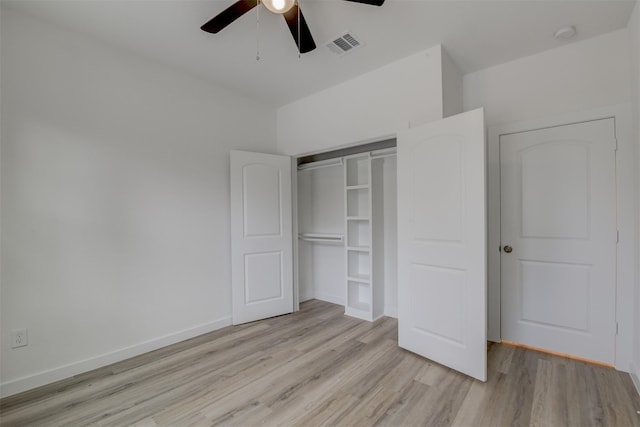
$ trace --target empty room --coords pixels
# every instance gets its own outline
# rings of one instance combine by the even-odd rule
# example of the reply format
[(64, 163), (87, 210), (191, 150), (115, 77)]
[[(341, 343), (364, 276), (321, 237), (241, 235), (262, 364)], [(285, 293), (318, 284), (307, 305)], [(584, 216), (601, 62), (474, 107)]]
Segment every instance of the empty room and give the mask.
[(0, 426), (477, 426), (639, 426), (640, 417), (640, 0), (0, 0)]

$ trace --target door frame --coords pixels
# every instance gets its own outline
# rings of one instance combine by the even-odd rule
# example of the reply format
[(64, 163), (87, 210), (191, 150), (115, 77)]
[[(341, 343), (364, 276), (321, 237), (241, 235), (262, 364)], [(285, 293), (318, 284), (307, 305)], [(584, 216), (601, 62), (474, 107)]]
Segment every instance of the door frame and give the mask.
[(397, 139), (397, 133), (393, 133), (367, 139), (351, 143), (325, 147), (321, 149), (305, 152), (293, 154), (280, 154), (291, 157), (292, 206), (293, 258), (293, 291), (294, 299), (293, 312), (300, 311), (299, 269), (299, 259), (298, 255), (299, 247), (298, 234), (299, 236), (298, 205), (298, 171), (297, 167), (299, 158), (349, 148), (392, 139)]
[(615, 369), (627, 372), (632, 372), (636, 265), (636, 203), (637, 195), (635, 189), (635, 161), (632, 125), (632, 109), (629, 103), (600, 108), (570, 113), (557, 114), (553, 117), (493, 126), (488, 127), (487, 177), (488, 207), (488, 340), (496, 342), (501, 342), (500, 325), (501, 321), (500, 242), (501, 238), (500, 197), (500, 137), (503, 135), (608, 118), (614, 118), (617, 143), (616, 162), (616, 188), (617, 198), (616, 215), (619, 238), (617, 249), (616, 272), (616, 319), (618, 326), (615, 348)]

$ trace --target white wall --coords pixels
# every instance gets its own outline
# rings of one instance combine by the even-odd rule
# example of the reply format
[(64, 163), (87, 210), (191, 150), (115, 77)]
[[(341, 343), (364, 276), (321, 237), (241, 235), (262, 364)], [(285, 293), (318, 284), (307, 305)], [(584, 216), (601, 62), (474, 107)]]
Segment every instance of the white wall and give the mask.
[[(335, 166), (304, 170), (298, 172), (298, 233), (327, 233), (344, 234), (345, 230), (344, 185), (344, 169), (340, 164)], [(319, 299), (343, 305), (345, 292), (344, 280), (346, 276), (344, 246), (328, 243), (299, 241), (299, 289), (301, 301), (312, 298)]]
[[(549, 119), (568, 120), (579, 115), (573, 113), (615, 105), (631, 103), (631, 75), (629, 30), (623, 29), (597, 37), (570, 44), (535, 55), (470, 74), (464, 77), (464, 99), (465, 111), (484, 105), (487, 124), (491, 126), (521, 122), (543, 126)], [(622, 131), (619, 135), (618, 154), (618, 213), (620, 236), (618, 248), (618, 317), (620, 328), (617, 345), (616, 362), (618, 368), (628, 370), (632, 351), (633, 323), (633, 304), (629, 304), (635, 281), (635, 248), (637, 240), (634, 217), (636, 198), (634, 175), (635, 165), (631, 137)], [(493, 307), (499, 306), (499, 283), (496, 278), (499, 271), (492, 259), (499, 258), (496, 252), (490, 252), (489, 297), (490, 331), (499, 328), (500, 320), (495, 318)], [(489, 248), (498, 248), (499, 236), (499, 208), (494, 211), (490, 200), (495, 199), (492, 172), (498, 163), (490, 153), (488, 166), (490, 171)], [(622, 106), (619, 124), (630, 119)]]
[[(426, 51), (403, 59), (280, 108), (277, 115), (278, 149), (283, 154), (296, 155), (317, 152), (341, 146), (373, 141), (396, 135), (397, 131), (416, 125), (443, 118), (443, 103), (447, 103), (449, 111), (460, 110), (462, 103), (462, 82), (454, 63), (448, 58), (439, 45)], [(331, 247), (300, 243), (299, 273), (301, 298), (306, 299), (312, 293), (317, 298), (340, 304), (344, 303), (344, 279), (337, 280), (337, 275), (345, 270), (343, 250), (337, 251)], [(385, 315), (397, 316), (396, 240), (395, 217), (395, 160), (386, 159), (384, 165), (385, 207), (384, 235), (385, 241)], [(303, 177), (299, 184), (299, 199), (304, 202), (310, 196), (300, 193), (311, 184)], [(452, 72), (448, 79), (448, 93), (443, 92), (443, 72)], [(305, 223), (306, 209), (302, 208), (299, 214), (301, 228)]]
[[(313, 279), (313, 243), (300, 240), (298, 240), (297, 257), (298, 267), (297, 271), (298, 287), (298, 295), (299, 303), (314, 298)], [(311, 171), (297, 172), (297, 219), (298, 233), (304, 233), (311, 228), (311, 217), (312, 196), (311, 192), (312, 186), (312, 176)]]
[[(229, 324), (230, 304), (228, 151), (233, 148), (275, 152), (276, 111), (192, 77), (2, 7), (1, 28), (2, 119), (1, 124), (1, 228), (1, 370), (2, 393), (6, 395), (61, 378)], [(9, 348), (9, 331), (28, 327), (29, 346), (16, 349)]]
[(464, 112), (463, 99), (463, 77), (457, 66), (449, 56), (443, 47), (441, 51), (442, 67), (442, 84), (443, 106), (443, 117), (447, 117)]
[(395, 135), (399, 130), (408, 128), (409, 123), (415, 125), (443, 118), (441, 64), (441, 47), (437, 46), (426, 51), (403, 59), (280, 108), (277, 115), (278, 148), (281, 153), (293, 155), (320, 151), (334, 147), (376, 140)]
[[(636, 240), (636, 254), (640, 256), (640, 142), (640, 2), (636, 2), (636, 4), (628, 25), (630, 44), (630, 50), (633, 90), (633, 95), (634, 136), (636, 151), (636, 191), (637, 195), (636, 216), (636, 225), (638, 233)], [(634, 351), (633, 364), (631, 371), (636, 387), (640, 394), (640, 257), (636, 261), (635, 329), (634, 334)]]
[(384, 315), (398, 318), (398, 301), (397, 268), (397, 158), (393, 156), (384, 159), (383, 166), (383, 174), (384, 222)]
[(473, 73), (464, 76), (464, 107), (466, 111), (481, 107), (485, 108), (486, 121), (488, 125), (500, 124), (549, 117), (559, 114), (617, 104), (630, 101), (629, 44), (627, 30), (623, 29), (597, 37), (566, 45), (544, 52)]

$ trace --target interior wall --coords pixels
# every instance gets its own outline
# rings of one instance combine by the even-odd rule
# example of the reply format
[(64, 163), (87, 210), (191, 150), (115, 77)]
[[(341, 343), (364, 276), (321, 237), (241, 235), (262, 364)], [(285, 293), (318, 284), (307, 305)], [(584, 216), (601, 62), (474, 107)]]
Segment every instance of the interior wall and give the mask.
[[(315, 169), (298, 171), (298, 233), (321, 233), (344, 234), (344, 177), (343, 166), (332, 166)], [(299, 241), (299, 279), (300, 301), (315, 298), (338, 304), (344, 304), (345, 287), (344, 280), (346, 275), (344, 251), (344, 246), (329, 243)]]
[(277, 114), (278, 151), (284, 154), (297, 155), (320, 151), (340, 146), (372, 141), (394, 136), (399, 130), (442, 118), (441, 46), (436, 46), (428, 50), (397, 61), (348, 81), (279, 108)]
[(636, 1), (636, 4), (628, 25), (630, 45), (630, 51), (633, 91), (633, 107), (634, 137), (636, 152), (636, 192), (637, 196), (636, 213), (636, 228), (637, 232), (636, 243), (636, 285), (635, 308), (634, 354), (633, 359), (633, 364), (631, 371), (637, 390), (640, 394), (640, 2)]
[[(484, 106), (487, 124), (491, 126), (521, 122), (531, 122), (570, 116), (574, 113), (608, 106), (624, 104), (628, 106), (632, 99), (631, 81), (630, 46), (627, 28), (582, 41), (568, 44), (552, 50), (470, 74), (464, 77), (464, 100), (465, 110)], [(624, 291), (635, 286), (636, 242), (635, 220), (634, 216), (636, 199), (634, 172), (635, 166), (631, 141), (624, 138), (618, 144), (618, 211), (620, 238), (618, 249), (618, 289)], [(620, 331), (618, 342), (621, 346), (631, 348), (633, 321), (633, 306), (623, 304), (617, 308)], [(495, 262), (490, 261), (494, 255), (490, 255), (489, 294), (489, 323), (496, 325), (495, 308), (500, 302), (499, 283), (495, 274)], [(490, 244), (494, 238), (499, 242), (499, 227), (492, 226), (491, 219), (500, 213), (492, 212), (490, 207), (489, 239), (490, 249), (498, 246)], [(623, 363), (619, 368), (629, 370), (629, 363)], [(624, 350), (624, 359), (630, 357), (630, 351)], [(498, 167), (490, 161), (488, 169)]]
[[(462, 108), (462, 81), (452, 60), (443, 65), (443, 51), (441, 46), (436, 46), (426, 51), (408, 57), (280, 108), (277, 113), (278, 149), (283, 154), (298, 155), (326, 150), (341, 146), (373, 141), (395, 136), (398, 131), (416, 125), (443, 118), (443, 104), (446, 94), (450, 111)], [(332, 247), (301, 242), (299, 248), (299, 278), (300, 300), (313, 297), (344, 305), (344, 274), (339, 281), (334, 281), (336, 271), (344, 271), (344, 256), (337, 258)], [(395, 159), (385, 159), (383, 168), (385, 191), (384, 235), (385, 243), (385, 315), (397, 317), (397, 273), (395, 191)], [(443, 93), (443, 73), (448, 70), (456, 73), (449, 75), (449, 93)], [(304, 230), (304, 208), (297, 214), (301, 223), (300, 231)], [(335, 263), (333, 268), (318, 268), (320, 264), (327, 265), (328, 261)], [(307, 177), (297, 183), (305, 189)], [(301, 194), (299, 189), (299, 199), (303, 200), (310, 196)]]
[(631, 100), (628, 34), (626, 28), (586, 40), (561, 46), (557, 48), (473, 73), (465, 75), (463, 79), (464, 106), (465, 112), (482, 106), (485, 110), (485, 119), (488, 126), (551, 117), (555, 115), (627, 102)]
[[(242, 149), (267, 152), (276, 151), (276, 111), (190, 76), (2, 6), (1, 21), (1, 231), (1, 379), (3, 396), (81, 372), (230, 324), (229, 149)], [(11, 329), (28, 328), (28, 347), (9, 348)], [(251, 127), (245, 123), (245, 117), (252, 117)]]
[[(302, 240), (298, 240), (297, 260), (298, 264), (297, 274), (298, 276), (298, 299), (300, 303), (314, 298), (313, 289), (313, 243)], [(312, 204), (311, 183), (312, 176), (310, 171), (297, 173), (297, 215), (298, 233), (303, 233), (311, 228), (311, 208)]]
[(398, 318), (397, 254), (397, 160), (396, 156), (384, 158), (382, 170), (383, 177), (384, 219), (384, 291), (384, 312), (386, 316)]
[(443, 98), (442, 102), (443, 106), (443, 117), (447, 117), (464, 112), (463, 99), (463, 77), (456, 65), (443, 47), (441, 52), (442, 58), (442, 92)]

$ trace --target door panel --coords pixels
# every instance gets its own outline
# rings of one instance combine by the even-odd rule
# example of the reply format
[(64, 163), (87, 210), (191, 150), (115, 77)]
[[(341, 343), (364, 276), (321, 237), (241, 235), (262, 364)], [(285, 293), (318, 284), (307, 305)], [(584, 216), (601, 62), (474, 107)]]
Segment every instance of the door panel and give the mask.
[(293, 312), (292, 251), (291, 166), (290, 157), (238, 151), (231, 151), (231, 233), (232, 255), (232, 320), (234, 325)]
[[(520, 153), (522, 169), (521, 175), (522, 215), (522, 236), (527, 237), (550, 238), (570, 238), (581, 239), (588, 238), (588, 187), (589, 183), (588, 158), (588, 147), (571, 141), (556, 141), (551, 143), (531, 146)], [(553, 209), (541, 210), (541, 206), (553, 207)]]
[[(245, 303), (246, 305), (266, 302), (281, 299), (283, 295), (283, 290), (282, 251), (275, 251), (277, 252), (246, 254), (244, 262), (245, 268)], [(251, 286), (255, 283), (259, 283), (261, 286)]]
[(243, 201), (244, 237), (273, 236), (280, 236), (281, 226), (281, 212), (280, 207), (282, 203), (280, 176), (280, 170), (272, 165), (254, 164), (243, 165)]
[(404, 348), (481, 380), (486, 381), (486, 242), (484, 118), (482, 110), (476, 110), (402, 132), (398, 136), (398, 293), (399, 345)]
[(463, 166), (462, 148), (463, 142), (459, 136), (445, 135), (437, 135), (426, 140), (421, 144), (415, 144), (412, 148), (410, 156), (415, 159), (420, 159), (420, 166), (412, 170), (410, 193), (423, 195), (410, 201), (412, 224), (412, 232), (415, 239), (427, 241), (439, 241), (460, 242), (461, 238), (462, 227), (461, 215), (464, 210), (463, 205), (463, 178), (461, 170)]
[(503, 252), (501, 257), (502, 307), (502, 336), (507, 340), (607, 363), (613, 363), (615, 354), (615, 269), (616, 243), (615, 202), (615, 139), (613, 119), (606, 119), (502, 136), (500, 140), (501, 172), (501, 243), (514, 249), (509, 253)]
[[(589, 286), (590, 272), (588, 267), (578, 265), (525, 261), (521, 261), (520, 266), (522, 281), (522, 321), (532, 324), (545, 325), (553, 325), (558, 328), (571, 329), (578, 331), (588, 331), (588, 318)], [(573, 307), (570, 311), (567, 307)]]
[[(434, 267), (420, 264), (412, 264), (411, 270), (409, 291), (412, 295), (412, 312), (417, 313), (423, 312), (423, 315), (414, 317), (415, 329), (426, 335), (436, 336), (443, 340), (453, 343), (462, 344), (463, 338), (463, 321), (464, 317), (461, 311), (462, 307), (460, 303), (464, 298), (465, 272), (460, 270)], [(438, 295), (437, 299), (432, 297)]]

